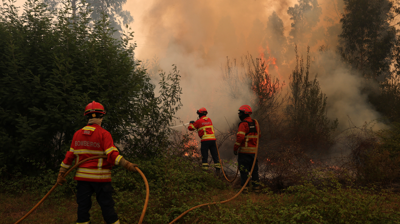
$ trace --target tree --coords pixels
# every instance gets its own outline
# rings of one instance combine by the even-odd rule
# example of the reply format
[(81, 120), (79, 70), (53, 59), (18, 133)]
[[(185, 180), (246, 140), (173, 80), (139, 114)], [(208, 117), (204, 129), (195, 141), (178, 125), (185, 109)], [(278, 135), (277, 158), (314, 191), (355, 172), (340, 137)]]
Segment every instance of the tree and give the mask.
[[(86, 121), (83, 115), (83, 108), (93, 100), (101, 102), (105, 107), (107, 114), (104, 119), (103, 127), (110, 131), (116, 143), (125, 143), (133, 136), (149, 126), (149, 122), (156, 120), (161, 128), (167, 126), (180, 105), (179, 75), (175, 67), (173, 75), (160, 74), (163, 80), (162, 91), (159, 97), (154, 97), (154, 87), (145, 71), (133, 59), (133, 46), (129, 44), (133, 34), (129, 34), (118, 40), (113, 38), (113, 32), (106, 17), (98, 21), (90, 20), (88, 12), (84, 11), (85, 5), (77, 10), (80, 14), (73, 23), (70, 19), (71, 9), (67, 7), (51, 15), (45, 5), (33, 0), (26, 2), (24, 13), (19, 17), (14, 6), (5, 4), (1, 9), (0, 22), (0, 102), (0, 140), (2, 144), (0, 151), (1, 166), (7, 166), (10, 171), (20, 169), (27, 173), (33, 164), (54, 168), (58, 167), (69, 147), (74, 132), (85, 125)], [(156, 129), (152, 135), (163, 137), (157, 143), (165, 146), (166, 128)], [(124, 148), (123, 153), (141, 151), (136, 149)], [(156, 152), (160, 147), (151, 151)]]
[(377, 94), (370, 96), (370, 100), (378, 111), (383, 115), (384, 115), (387, 120), (391, 122), (400, 123), (400, 87), (399, 83), (400, 79), (400, 36), (398, 36), (397, 41), (392, 53), (393, 55), (393, 62), (394, 68), (393, 72), (389, 78), (384, 81), (380, 83), (380, 90), (379, 94)]
[[(130, 13), (130, 12), (126, 10), (122, 10), (122, 6), (128, 1), (126, 0), (87, 0), (84, 2), (89, 4), (89, 9), (91, 10), (90, 17), (94, 20), (100, 20), (105, 13), (109, 18), (109, 26), (115, 28), (118, 32), (114, 32), (115, 37), (120, 37), (122, 33), (123, 26), (130, 24), (133, 20), (133, 18)], [(66, 0), (42, 0), (49, 5), (51, 9), (55, 9), (61, 5)], [(72, 11), (72, 15), (75, 16), (77, 15), (77, 7), (81, 4), (81, 0), (80, 1), (74, 0), (70, 0), (71, 4)]]
[(371, 77), (375, 78), (381, 75), (385, 77), (389, 74), (391, 61), (391, 52), (395, 39), (395, 31), (394, 27), (390, 26), (390, 22), (393, 18), (391, 11), (393, 4), (388, 0), (344, 0), (345, 4), (345, 12), (340, 20), (342, 24), (342, 32), (339, 37), (340, 46), (339, 51), (344, 59), (350, 63), (355, 68), (362, 72), (365, 77)]
[(279, 17), (275, 11), (274, 11), (268, 19), (266, 30), (266, 34), (264, 39), (268, 46), (270, 50), (270, 55), (266, 54), (269, 52), (263, 52), (267, 55), (265, 56), (267, 57), (272, 56), (280, 60), (276, 61), (278, 67), (280, 68), (282, 64), (287, 63), (288, 59), (287, 56), (288, 50), (288, 46), (287, 39), (284, 34), (284, 27), (283, 22)]
[(289, 7), (287, 13), (291, 16), (290, 19), (294, 22), (290, 23), (292, 28), (289, 34), (291, 39), (290, 39), (292, 43), (300, 44), (302, 43), (306, 43), (309, 38), (306, 35), (310, 34), (313, 28), (317, 25), (319, 21), (319, 17), (322, 13), (322, 9), (319, 5), (317, 0), (298, 0), (299, 4), (297, 4), (293, 7)]
[[(133, 17), (131, 15), (129, 11), (123, 10), (122, 11), (122, 6), (128, 1), (126, 0), (86, 0), (89, 4), (91, 8), (93, 11), (91, 14), (91, 18), (95, 20), (98, 20), (102, 18), (102, 14), (108, 15), (110, 23), (110, 26), (121, 32), (124, 25), (127, 25), (133, 21)], [(115, 33), (118, 34), (120, 33)]]
[(307, 53), (307, 58), (305, 68), (302, 56), (299, 61), (299, 58), (296, 46), (295, 51), (297, 64), (290, 77), (290, 83), (289, 83), (291, 94), (286, 111), (288, 118), (288, 131), (291, 137), (305, 145), (323, 143), (329, 143), (331, 140), (331, 134), (337, 127), (338, 123), (337, 119), (333, 121), (329, 120), (326, 115), (326, 109), (327, 99), (326, 95), (322, 93), (317, 78), (317, 74), (313, 80), (310, 80), (309, 74), (310, 64), (309, 47)]

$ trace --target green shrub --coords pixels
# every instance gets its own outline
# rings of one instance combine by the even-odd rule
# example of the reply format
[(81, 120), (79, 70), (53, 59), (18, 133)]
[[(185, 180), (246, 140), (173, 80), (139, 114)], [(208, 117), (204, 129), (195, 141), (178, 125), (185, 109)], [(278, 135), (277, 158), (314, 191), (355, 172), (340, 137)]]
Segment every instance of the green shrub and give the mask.
[(288, 126), (288, 130), (292, 139), (297, 139), (300, 144), (307, 146), (320, 143), (324, 144), (328, 144), (332, 142), (332, 134), (338, 125), (338, 120), (331, 121), (327, 118), (326, 109), (327, 97), (321, 90), (317, 78), (317, 74), (312, 81), (309, 74), (310, 64), (309, 48), (308, 47), (306, 64), (304, 65), (303, 57), (299, 59), (297, 51), (297, 46), (295, 47), (297, 65), (290, 78), (290, 82), (289, 84), (291, 92), (288, 105), (286, 110)]
[(36, 0), (27, 0), (22, 15), (18, 14), (11, 1), (0, 6), (0, 120), (0, 140), (2, 144), (0, 151), (1, 165), (7, 168), (2, 174), (14, 175), (13, 172), (32, 173), (40, 171), (29, 161), (33, 160), (51, 169), (57, 169), (70, 145), (74, 132), (86, 124), (83, 112), (85, 106), (93, 100), (101, 102), (108, 114), (104, 117), (103, 127), (111, 133), (116, 143), (124, 143), (130, 146), (125, 150), (125, 154), (143, 155), (149, 157), (160, 155), (158, 150), (167, 144), (168, 126), (180, 104), (179, 72), (175, 66), (171, 74), (161, 73), (160, 95), (156, 97), (154, 91), (155, 87), (146, 73), (134, 59), (134, 45), (128, 44), (134, 34), (128, 33), (118, 40), (113, 38), (114, 31), (109, 25), (109, 19), (105, 16), (97, 21), (90, 20), (85, 1), (77, 5), (77, 16), (71, 19), (71, 8), (68, 2), (56, 12), (49, 11), (46, 5)]

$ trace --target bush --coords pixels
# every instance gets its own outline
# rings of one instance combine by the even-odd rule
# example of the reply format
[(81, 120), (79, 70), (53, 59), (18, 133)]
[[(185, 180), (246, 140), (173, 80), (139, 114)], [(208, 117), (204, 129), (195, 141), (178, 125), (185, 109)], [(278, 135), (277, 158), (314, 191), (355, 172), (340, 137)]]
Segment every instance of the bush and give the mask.
[[(113, 39), (114, 30), (109, 25), (109, 19), (104, 16), (100, 21), (91, 21), (88, 16), (87, 5), (83, 2), (77, 5), (77, 16), (71, 19), (71, 7), (67, 3), (57, 12), (52, 12), (36, 0), (28, 0), (24, 12), (20, 17), (12, 3), (1, 6), (0, 22), (0, 95), (0, 140), (3, 144), (0, 150), (0, 159), (7, 171), (32, 172), (38, 171), (31, 161), (52, 169), (58, 167), (70, 145), (74, 132), (85, 125), (86, 120), (83, 116), (83, 108), (93, 100), (103, 103), (107, 112), (103, 124), (104, 128), (110, 131), (116, 143), (125, 143), (129, 146), (135, 146), (135, 151), (125, 150), (126, 154), (155, 156), (157, 151), (166, 144), (166, 127), (180, 105), (179, 75), (175, 66), (172, 75), (161, 74), (161, 96), (155, 97), (154, 88), (145, 72), (133, 58), (134, 46), (129, 44), (133, 34), (128, 32), (121, 40)], [(141, 155), (148, 146), (154, 150)], [(143, 136), (151, 131), (151, 135)]]
[(295, 69), (290, 77), (290, 85), (291, 94), (289, 98), (289, 102), (286, 110), (288, 126), (288, 130), (290, 134), (291, 139), (296, 139), (302, 146), (309, 146), (319, 144), (330, 144), (332, 141), (331, 135), (338, 125), (338, 120), (330, 121), (326, 115), (326, 105), (327, 99), (326, 95), (322, 93), (316, 75), (313, 81), (309, 80), (310, 58), (309, 53), (309, 49), (308, 47), (306, 65), (304, 66), (303, 58), (298, 59), (297, 48), (295, 48), (297, 64)]
[(393, 183), (398, 183), (400, 176), (400, 124), (394, 122), (389, 129), (383, 130), (376, 132), (368, 131), (369, 134), (367, 138), (359, 138), (358, 145), (352, 152), (352, 157), (356, 172), (358, 181), (363, 184), (378, 184), (384, 187), (388, 187)]

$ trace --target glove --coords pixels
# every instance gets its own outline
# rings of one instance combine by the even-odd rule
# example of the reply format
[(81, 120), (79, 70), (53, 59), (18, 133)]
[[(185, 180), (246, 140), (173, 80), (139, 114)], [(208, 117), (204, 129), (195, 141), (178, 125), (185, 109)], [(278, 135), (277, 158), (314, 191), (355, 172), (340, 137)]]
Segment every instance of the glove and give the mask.
[(234, 150), (234, 155), (238, 155), (238, 151), (236, 150)]
[(190, 121), (190, 123), (195, 123), (195, 121)]
[(65, 183), (66, 183), (66, 178), (65, 180), (64, 174), (67, 172), (63, 171), (60, 170), (57, 178), (57, 184), (61, 186)]
[(139, 166), (136, 164), (131, 163), (123, 158), (121, 158), (120, 163), (120, 165), (126, 169), (126, 170), (130, 171), (137, 172), (137, 170), (138, 169), (134, 168)]
[(132, 164), (134, 163), (127, 162), (124, 167), (124, 168), (128, 170), (128, 171), (137, 172), (136, 166), (137, 167), (139, 166), (136, 164)]

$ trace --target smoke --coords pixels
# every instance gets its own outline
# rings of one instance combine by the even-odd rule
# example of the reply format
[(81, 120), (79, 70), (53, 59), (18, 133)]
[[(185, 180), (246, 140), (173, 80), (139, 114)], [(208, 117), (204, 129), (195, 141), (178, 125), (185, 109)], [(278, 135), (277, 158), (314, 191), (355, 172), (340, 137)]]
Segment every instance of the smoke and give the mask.
[(243, 103), (254, 107), (254, 94), (246, 83), (240, 81), (241, 85), (232, 91), (223, 75), (227, 57), (238, 59), (248, 53), (255, 57), (259, 57), (261, 48), (266, 58), (274, 57), (279, 70), (270, 65), (269, 72), (288, 84), (288, 78), (295, 66), (294, 44), (298, 45), (299, 53), (305, 56), (307, 46), (311, 47), (311, 55), (314, 62), (312, 66), (313, 75), (318, 74), (322, 92), (328, 96), (328, 116), (333, 119), (338, 118), (341, 129), (348, 127), (349, 117), (353, 125), (360, 126), (367, 122), (378, 119), (379, 115), (368, 103), (366, 97), (361, 90), (364, 84), (361, 77), (343, 63), (335, 52), (338, 41), (338, 36), (341, 32), (340, 16), (343, 11), (343, 0), (303, 0), (299, 3), (295, 0), (274, 1), (270, 0), (265, 1), (257, 0), (248, 1), (238, 0), (209, 0), (199, 1), (173, 0), (165, 1), (161, 0), (143, 1), (136, 0), (127, 2), (126, 9), (130, 10), (135, 20), (133, 27), (137, 34), (137, 43), (136, 56), (143, 60), (158, 57), (159, 67), (165, 71), (171, 70), (171, 64), (177, 65), (182, 75), (181, 85), (183, 89), (182, 101), (183, 107), (177, 115), (185, 122), (196, 119), (196, 110), (202, 107), (206, 107), (216, 128), (223, 131), (231, 124), (237, 121), (237, 110)]
[(362, 90), (368, 85), (374, 85), (374, 84), (366, 82), (359, 72), (344, 64), (339, 56), (331, 51), (324, 52), (319, 52), (314, 62), (315, 63), (313, 71), (317, 74), (321, 74), (318, 78), (321, 88), (328, 97), (327, 112), (327, 116), (332, 119), (337, 118), (340, 122), (340, 129), (342, 130), (353, 127), (360, 127), (367, 123), (373, 123), (372, 128), (376, 130), (377, 129), (387, 128), (386, 125), (377, 121), (380, 116), (378, 112), (375, 111), (372, 105), (368, 103), (367, 94)]

